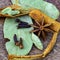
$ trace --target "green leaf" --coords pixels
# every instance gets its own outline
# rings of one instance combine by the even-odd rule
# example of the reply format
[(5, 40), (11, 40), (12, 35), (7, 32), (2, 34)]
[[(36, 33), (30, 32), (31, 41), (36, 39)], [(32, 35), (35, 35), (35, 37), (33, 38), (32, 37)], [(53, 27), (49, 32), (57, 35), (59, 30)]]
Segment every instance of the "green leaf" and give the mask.
[[(30, 31), (34, 28), (30, 27), (32, 28), (28, 28), (22, 29), (24, 28), (20, 29), (17, 29), (17, 25), (19, 24), (16, 23), (14, 18), (6, 18), (4, 25), (4, 38), (9, 38), (10, 40), (10, 41), (6, 43), (6, 48), (8, 52), (8, 54), (13, 55), (18, 55), (16, 56), (24, 55), (28, 54), (30, 51), (32, 47), (33, 43), (31, 37), (32, 39)], [(20, 37), (23, 39), (23, 43), (24, 47), (25, 48), (21, 49), (17, 46), (14, 44), (14, 42), (13, 38), (14, 34), (16, 34), (18, 38), (19, 41)], [(25, 16), (17, 17), (21, 20), (27, 22), (30, 24), (32, 24), (32, 19), (28, 16), (27, 15)]]
[[(19, 5), (27, 9), (28, 8), (29, 9), (30, 8), (34, 8), (39, 9), (43, 12), (50, 17), (54, 19), (57, 19), (59, 15), (59, 11), (58, 10), (53, 4), (46, 2), (42, 0), (18, 0), (18, 5), (21, 4)], [(14, 2), (17, 0), (11, 0), (14, 5)]]
[(2, 15), (3, 14), (15, 15), (20, 13), (21, 12), (17, 10), (13, 10), (9, 7), (6, 8), (1, 11)]
[(11, 13), (12, 9), (9, 7), (6, 8), (1, 11), (2, 14), (7, 14), (11, 15)]
[(32, 39), (34, 44), (38, 49), (43, 50), (43, 45), (39, 38), (33, 33), (32, 34)]
[[(30, 51), (32, 47), (32, 40), (31, 40), (31, 37), (28, 37), (29, 34), (26, 34), (26, 37), (25, 38), (23, 38), (23, 46), (25, 47), (23, 49), (21, 49), (19, 47), (15, 45), (13, 40), (9, 42), (6, 43), (6, 49), (7, 49), (9, 55), (16, 55), (16, 56), (20, 56), (21, 55), (21, 56), (23, 55), (24, 56), (24, 55), (27, 55)], [(27, 37), (28, 37), (28, 38)]]
[(54, 19), (57, 19), (59, 16), (59, 12), (57, 8), (52, 4), (47, 2), (44, 2), (44, 4), (46, 4), (45, 8), (45, 12), (43, 12)]
[(20, 13), (20, 11), (16, 10), (12, 10), (11, 13), (11, 15), (15, 15)]

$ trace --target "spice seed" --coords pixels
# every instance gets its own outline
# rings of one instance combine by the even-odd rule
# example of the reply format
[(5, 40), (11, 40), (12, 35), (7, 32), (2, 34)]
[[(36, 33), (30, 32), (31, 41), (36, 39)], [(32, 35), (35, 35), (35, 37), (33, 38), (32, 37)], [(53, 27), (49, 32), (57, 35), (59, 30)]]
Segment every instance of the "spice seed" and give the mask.
[(24, 46), (23, 45), (23, 40), (24, 39), (20, 38), (20, 46), (19, 46), (22, 50)]

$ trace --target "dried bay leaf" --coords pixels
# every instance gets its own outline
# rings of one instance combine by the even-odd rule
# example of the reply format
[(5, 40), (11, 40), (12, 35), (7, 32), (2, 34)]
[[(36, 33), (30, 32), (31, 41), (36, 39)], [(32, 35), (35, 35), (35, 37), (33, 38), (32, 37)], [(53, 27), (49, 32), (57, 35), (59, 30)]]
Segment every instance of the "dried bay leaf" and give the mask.
[[(30, 8), (34, 8), (39, 9), (43, 12), (50, 17), (54, 19), (57, 19), (59, 15), (59, 12), (57, 8), (52, 4), (42, 0), (17, 0), (19, 1), (18, 4), (19, 5), (20, 3), (20, 6), (27, 8), (28, 6), (28, 10)], [(16, 0), (11, 0), (14, 5), (14, 2), (16, 2)]]
[(34, 44), (38, 49), (43, 50), (43, 44), (42, 43), (38, 37), (39, 36), (36, 36), (33, 32), (32, 35), (32, 40)]
[[(23, 55), (27, 55), (30, 51), (32, 47), (33, 43), (31, 37), (31, 33), (28, 33), (34, 28), (30, 27), (32, 28), (21, 29), (17, 29), (17, 25), (19, 24), (16, 23), (14, 18), (6, 18), (4, 25), (4, 31), (3, 29), (4, 33), (4, 38), (9, 38), (11, 40), (4, 45), (6, 45), (6, 49), (7, 49), (9, 55), (14, 55), (18, 56)], [(18, 46), (17, 47), (14, 43), (13, 37), (15, 33), (16, 34), (18, 38), (19, 41), (20, 37), (22, 37), (23, 41), (24, 48), (22, 49), (21, 50)], [(22, 21), (24, 21), (30, 23), (28, 24), (32, 24), (32, 21), (30, 17), (26, 15), (26, 16), (17, 17)]]

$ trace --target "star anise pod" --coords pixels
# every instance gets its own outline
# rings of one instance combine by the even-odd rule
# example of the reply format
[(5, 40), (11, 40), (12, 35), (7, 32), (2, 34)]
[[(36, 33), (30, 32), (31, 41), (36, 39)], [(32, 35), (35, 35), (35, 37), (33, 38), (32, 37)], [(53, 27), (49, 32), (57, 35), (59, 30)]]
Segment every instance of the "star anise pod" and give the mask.
[(46, 36), (46, 32), (55, 32), (48, 27), (52, 26), (52, 23), (45, 24), (47, 23), (44, 22), (44, 18), (40, 21), (42, 22), (39, 22), (35, 20), (33, 21), (35, 21), (34, 24), (30, 25), (35, 28), (33, 29), (35, 30), (30, 31), (33, 32), (38, 32), (38, 37), (42, 36), (43, 40), (45, 40)]

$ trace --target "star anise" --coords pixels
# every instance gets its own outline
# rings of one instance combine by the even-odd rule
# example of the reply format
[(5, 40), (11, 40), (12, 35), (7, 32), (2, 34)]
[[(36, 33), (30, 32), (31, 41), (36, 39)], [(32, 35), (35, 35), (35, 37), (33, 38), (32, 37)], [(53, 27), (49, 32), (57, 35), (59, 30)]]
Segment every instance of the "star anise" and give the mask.
[(39, 22), (35, 20), (33, 21), (35, 21), (34, 24), (30, 25), (35, 28), (33, 29), (35, 30), (30, 31), (33, 32), (38, 32), (38, 37), (42, 36), (43, 40), (45, 40), (46, 36), (46, 32), (55, 32), (48, 27), (52, 26), (52, 23), (47, 24), (44, 22), (44, 18), (40, 21), (42, 22)]

